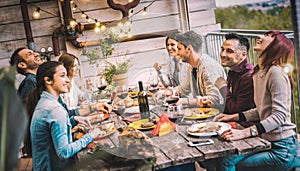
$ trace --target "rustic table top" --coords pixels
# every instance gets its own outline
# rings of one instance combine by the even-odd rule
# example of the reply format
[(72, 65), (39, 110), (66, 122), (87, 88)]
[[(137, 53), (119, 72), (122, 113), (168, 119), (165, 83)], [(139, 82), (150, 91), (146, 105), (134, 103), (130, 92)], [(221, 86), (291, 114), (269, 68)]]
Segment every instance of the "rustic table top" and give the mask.
[[(133, 170), (137, 169), (152, 170), (157, 170), (173, 166), (191, 163), (198, 161), (203, 161), (208, 159), (212, 159), (233, 154), (239, 154), (270, 149), (271, 146), (269, 142), (259, 137), (253, 137), (241, 140), (228, 142), (216, 135), (217, 136), (205, 137), (197, 137), (191, 136), (187, 133), (186, 129), (192, 125), (195, 121), (190, 120), (184, 121), (180, 117), (176, 122), (176, 127), (175, 131), (162, 136), (151, 136), (151, 130), (142, 130), (148, 136), (149, 136), (152, 142), (154, 150), (152, 159), (132, 158), (131, 154), (128, 156), (119, 150), (119, 132), (117, 131), (106, 137), (96, 140), (97, 148), (91, 149), (85, 149), (78, 153), (79, 161), (79, 165), (85, 168), (81, 170), (87, 170), (101, 168), (101, 170)], [(208, 145), (192, 147), (188, 146), (188, 142), (203, 139), (208, 139), (208, 138), (212, 139), (215, 143)], [(124, 127), (127, 125), (121, 120), (125, 118), (111, 112), (109, 120), (115, 121), (116, 128)], [(157, 107), (152, 110), (151, 115), (159, 116), (163, 113), (166, 113), (162, 107)], [(207, 120), (203, 120), (200, 122), (204, 122)], [(86, 165), (81, 164), (87, 162)]]

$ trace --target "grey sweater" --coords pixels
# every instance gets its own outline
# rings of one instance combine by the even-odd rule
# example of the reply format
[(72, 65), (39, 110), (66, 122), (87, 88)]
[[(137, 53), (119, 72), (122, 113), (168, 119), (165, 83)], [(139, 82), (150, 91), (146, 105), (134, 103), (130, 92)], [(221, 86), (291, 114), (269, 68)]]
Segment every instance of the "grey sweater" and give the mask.
[(254, 87), (254, 100), (257, 107), (254, 109), (249, 110), (244, 113), (247, 121), (254, 121), (258, 119), (260, 120), (260, 123), (264, 128), (266, 132), (262, 134), (262, 138), (271, 141), (275, 141), (291, 136), (295, 134), (294, 130), (295, 126), (291, 121), (291, 115), (290, 111), (291, 103), (291, 89), (290, 82), (286, 73), (278, 66), (272, 66), (268, 71), (264, 70), (260, 70), (253, 75)]

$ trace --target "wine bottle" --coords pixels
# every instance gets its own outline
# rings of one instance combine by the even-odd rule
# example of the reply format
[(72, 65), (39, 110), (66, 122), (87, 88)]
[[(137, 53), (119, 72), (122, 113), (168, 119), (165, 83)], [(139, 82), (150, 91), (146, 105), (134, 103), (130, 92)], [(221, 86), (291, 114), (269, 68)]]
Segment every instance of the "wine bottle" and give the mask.
[(138, 99), (139, 107), (141, 118), (142, 119), (151, 117), (150, 116), (150, 114), (148, 101), (147, 92), (143, 90), (143, 86), (142, 81), (139, 81), (138, 84), (139, 84), (139, 88)]

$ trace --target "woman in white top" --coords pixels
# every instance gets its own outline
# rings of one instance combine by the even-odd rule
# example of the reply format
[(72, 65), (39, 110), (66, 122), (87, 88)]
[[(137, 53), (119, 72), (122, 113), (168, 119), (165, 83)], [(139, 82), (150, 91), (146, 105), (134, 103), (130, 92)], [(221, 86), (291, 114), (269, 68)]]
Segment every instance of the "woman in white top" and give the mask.
[(67, 53), (64, 53), (59, 59), (58, 61), (63, 63), (63, 64), (67, 71), (67, 74), (70, 80), (69, 91), (69, 92), (62, 95), (65, 103), (66, 103), (69, 108), (73, 108), (78, 106), (79, 104), (79, 99), (83, 97), (83, 93), (76, 84), (73, 78), (75, 75), (79, 75), (80, 74), (80, 70), (79, 59), (75, 56), (71, 54)]

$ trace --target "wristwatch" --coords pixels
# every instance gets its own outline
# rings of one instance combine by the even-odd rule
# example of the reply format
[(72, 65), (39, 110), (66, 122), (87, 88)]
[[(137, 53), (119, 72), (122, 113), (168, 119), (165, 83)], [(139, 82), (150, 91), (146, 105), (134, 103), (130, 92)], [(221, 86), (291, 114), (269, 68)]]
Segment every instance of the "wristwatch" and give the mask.
[(250, 129), (251, 136), (257, 136), (258, 135), (257, 130), (255, 127), (256, 126), (251, 126)]

